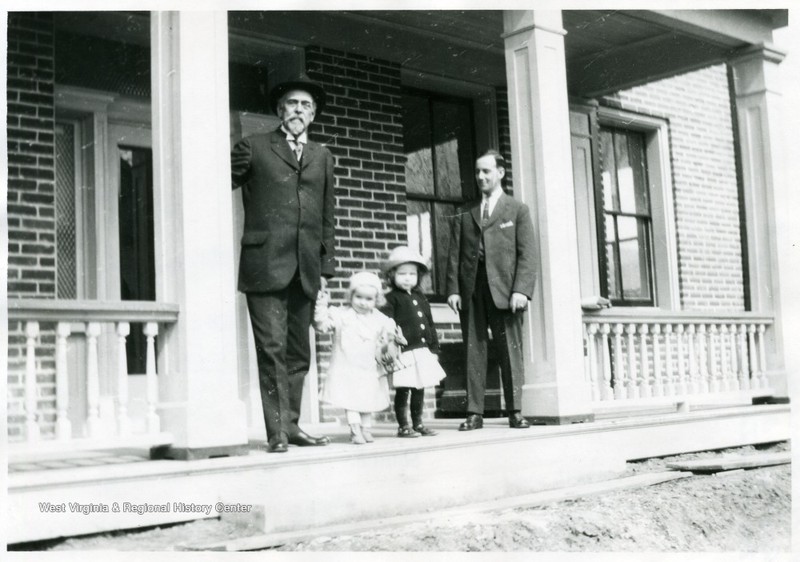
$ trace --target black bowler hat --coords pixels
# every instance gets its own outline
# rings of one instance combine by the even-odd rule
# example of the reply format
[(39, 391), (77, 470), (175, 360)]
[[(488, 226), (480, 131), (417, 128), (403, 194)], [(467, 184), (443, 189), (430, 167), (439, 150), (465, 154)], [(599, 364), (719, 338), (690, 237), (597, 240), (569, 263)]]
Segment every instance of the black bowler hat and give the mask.
[(318, 83), (312, 80), (304, 73), (300, 73), (296, 78), (280, 83), (273, 87), (269, 94), (269, 104), (273, 111), (277, 114), (277, 106), (279, 101), (284, 94), (293, 90), (302, 90), (308, 92), (313, 98), (316, 104), (316, 115), (321, 114), (325, 105), (326, 95), (322, 86)]

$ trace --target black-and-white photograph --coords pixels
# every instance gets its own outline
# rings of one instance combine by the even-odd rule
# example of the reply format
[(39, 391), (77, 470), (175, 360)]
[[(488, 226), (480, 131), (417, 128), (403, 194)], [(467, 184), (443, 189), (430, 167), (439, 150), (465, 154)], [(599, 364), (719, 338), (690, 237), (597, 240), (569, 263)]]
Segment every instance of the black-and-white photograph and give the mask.
[(792, 138), (800, 125), (798, 11), (777, 4), (566, 2), (304, 2), (11, 2), (3, 16), (7, 164), (0, 199), (0, 289), (5, 438), (1, 533), (10, 560), (109, 553), (132, 560), (151, 553), (261, 552), (270, 556), (322, 558), (334, 552), (383, 553), (482, 553), (743, 555), (753, 559), (788, 560), (800, 550), (800, 534), (792, 532), (792, 407), (800, 379), (800, 166)]

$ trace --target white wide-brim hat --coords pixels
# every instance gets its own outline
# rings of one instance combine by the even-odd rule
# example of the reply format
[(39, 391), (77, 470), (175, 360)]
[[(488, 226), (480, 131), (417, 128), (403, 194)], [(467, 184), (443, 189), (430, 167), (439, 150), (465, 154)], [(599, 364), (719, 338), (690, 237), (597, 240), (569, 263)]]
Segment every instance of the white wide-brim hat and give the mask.
[(413, 263), (422, 267), (424, 271), (428, 271), (429, 267), (425, 259), (418, 253), (407, 246), (398, 246), (392, 249), (388, 257), (382, 264), (382, 272), (386, 273), (398, 266), (407, 263)]

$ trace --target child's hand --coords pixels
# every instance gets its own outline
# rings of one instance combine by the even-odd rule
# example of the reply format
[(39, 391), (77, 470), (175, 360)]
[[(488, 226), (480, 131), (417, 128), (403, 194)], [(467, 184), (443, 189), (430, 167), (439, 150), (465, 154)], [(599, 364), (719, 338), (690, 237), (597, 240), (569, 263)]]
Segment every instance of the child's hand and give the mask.
[(326, 307), (330, 301), (330, 296), (326, 289), (322, 289), (317, 292), (316, 303), (319, 306)]
[(403, 334), (401, 327), (398, 325), (396, 328), (394, 335), (394, 342), (400, 345), (408, 345), (408, 343)]

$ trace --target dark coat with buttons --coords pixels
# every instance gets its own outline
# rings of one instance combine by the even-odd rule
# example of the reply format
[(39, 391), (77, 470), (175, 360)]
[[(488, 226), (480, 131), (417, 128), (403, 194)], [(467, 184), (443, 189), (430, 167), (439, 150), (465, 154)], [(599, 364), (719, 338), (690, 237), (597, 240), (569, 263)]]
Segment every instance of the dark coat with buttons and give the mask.
[(245, 218), (239, 273), (238, 288), (242, 293), (279, 291), (287, 286), (298, 269), (304, 293), (313, 300), (319, 288), (321, 276), (332, 277), (335, 269), (334, 248), (334, 160), (329, 150), (321, 145), (310, 141), (305, 145), (300, 164), (291, 149), (284, 133), (278, 131), (247, 137), (236, 144), (231, 155), (233, 188), (242, 187)]
[(412, 289), (411, 293), (395, 288), (386, 295), (386, 304), (380, 309), (383, 313), (394, 320), (400, 327), (408, 343), (402, 350), (409, 350), (427, 347), (434, 353), (439, 353), (439, 345), (438, 338), (433, 320), (430, 306), (424, 294), (417, 288)]

